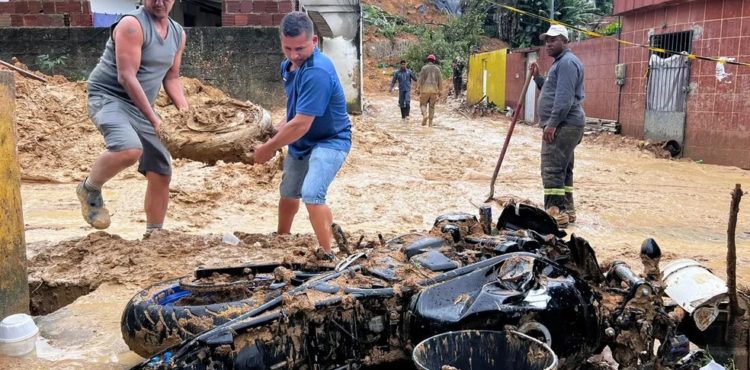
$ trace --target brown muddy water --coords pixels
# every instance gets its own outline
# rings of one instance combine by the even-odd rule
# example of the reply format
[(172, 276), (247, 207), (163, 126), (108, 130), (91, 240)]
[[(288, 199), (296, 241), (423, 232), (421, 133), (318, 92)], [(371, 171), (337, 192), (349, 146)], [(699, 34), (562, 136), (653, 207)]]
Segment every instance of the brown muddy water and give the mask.
[[(81, 221), (73, 184), (23, 183), (22, 190), (30, 275), (37, 281), (79, 283), (92, 292), (49, 314), (34, 317), (45, 340), (38, 346), (36, 357), (21, 359), (0, 358), (0, 368), (64, 369), (127, 368), (141, 361), (121, 340), (119, 320), (125, 305), (135, 292), (154, 282), (186, 274), (199, 265), (219, 265), (278, 258), (285, 252), (262, 246), (239, 249), (217, 242), (225, 232), (270, 233), (275, 230), (280, 172), (238, 164), (210, 166), (178, 159), (171, 188), (172, 200), (166, 226), (178, 234), (150, 244), (138, 242), (146, 226), (141, 204), (146, 183), (131, 170), (105, 186), (104, 196), (114, 219), (108, 233), (119, 235), (122, 239), (95, 235), (78, 242), (93, 231)], [(355, 118), (353, 150), (327, 196), (336, 221), (349, 233), (381, 233), (391, 235), (430, 228), (436, 216), (450, 211), (476, 212), (489, 193), (489, 182), (510, 121), (504, 117), (470, 119), (454, 110), (459, 106), (453, 99), (438, 106), (434, 127), (421, 127), (417, 101), (412, 103), (412, 119), (405, 124), (398, 115), (396, 95), (369, 97), (365, 116)], [(663, 262), (676, 258), (696, 258), (724, 279), (727, 218), (731, 190), (737, 182), (750, 189), (750, 172), (735, 168), (701, 164), (688, 160), (656, 159), (653, 153), (639, 150), (636, 141), (616, 137), (596, 141), (587, 136), (576, 152), (576, 191), (578, 222), (567, 231), (590, 241), (601, 264), (621, 258), (639, 271), (638, 254), (640, 243), (647, 237), (655, 238), (664, 252)], [(540, 130), (535, 127), (518, 125), (496, 184), (492, 216), (496, 219), (503, 201), (513, 198), (542, 204), (542, 187), (539, 175)], [(746, 285), (750, 276), (750, 215), (742, 205), (737, 228), (739, 282)], [(312, 232), (303, 206), (292, 231), (298, 233)]]

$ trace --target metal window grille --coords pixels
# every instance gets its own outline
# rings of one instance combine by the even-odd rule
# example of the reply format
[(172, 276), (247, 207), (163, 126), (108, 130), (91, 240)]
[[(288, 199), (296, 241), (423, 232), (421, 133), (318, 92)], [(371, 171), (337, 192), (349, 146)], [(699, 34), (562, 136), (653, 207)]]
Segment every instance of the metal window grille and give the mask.
[(684, 112), (686, 108), (686, 100), (688, 89), (690, 66), (690, 61), (686, 55), (691, 52), (693, 31), (680, 32), (654, 35), (650, 37), (650, 47), (666, 50), (668, 52), (651, 51), (648, 63), (649, 69), (647, 95), (647, 109), (655, 111), (670, 112)]

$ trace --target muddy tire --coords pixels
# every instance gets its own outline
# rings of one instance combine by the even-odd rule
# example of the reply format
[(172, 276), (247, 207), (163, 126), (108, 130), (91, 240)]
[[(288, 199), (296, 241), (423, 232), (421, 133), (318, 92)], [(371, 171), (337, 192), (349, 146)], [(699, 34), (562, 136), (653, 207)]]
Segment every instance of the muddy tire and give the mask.
[(145, 358), (157, 353), (169, 347), (191, 338), (206, 330), (231, 320), (248, 311), (257, 304), (252, 296), (245, 299), (232, 300), (227, 296), (228, 301), (201, 305), (181, 305), (179, 300), (192, 294), (180, 287), (180, 279), (175, 279), (158, 283), (136, 294), (129, 302), (124, 311), (121, 322), (121, 330), (124, 340), (131, 350)]

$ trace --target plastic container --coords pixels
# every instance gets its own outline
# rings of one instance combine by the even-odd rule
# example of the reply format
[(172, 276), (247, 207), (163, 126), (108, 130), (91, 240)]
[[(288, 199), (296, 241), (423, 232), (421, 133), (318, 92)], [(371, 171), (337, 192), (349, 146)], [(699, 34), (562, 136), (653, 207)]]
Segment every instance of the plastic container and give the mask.
[(7, 317), (0, 322), (0, 354), (17, 357), (26, 355), (34, 350), (39, 331), (31, 316), (24, 314), (15, 314)]
[(508, 370), (552, 370), (558, 367), (558, 359), (554, 352), (544, 343), (527, 335), (514, 331), (497, 331), (467, 330), (440, 334), (429, 338), (419, 343), (415, 348), (412, 355), (413, 361), (418, 369), (427, 370), (439, 370), (446, 365), (463, 370), (487, 370), (491, 369)]

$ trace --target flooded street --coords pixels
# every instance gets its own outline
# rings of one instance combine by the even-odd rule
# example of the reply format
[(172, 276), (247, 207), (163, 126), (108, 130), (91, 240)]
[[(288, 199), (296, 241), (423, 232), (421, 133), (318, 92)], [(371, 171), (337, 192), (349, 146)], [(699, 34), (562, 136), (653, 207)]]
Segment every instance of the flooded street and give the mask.
[[(45, 340), (37, 346), (37, 359), (0, 359), (0, 368), (58, 368), (62, 369), (127, 368), (142, 360), (124, 344), (120, 332), (120, 318), (125, 304), (136, 292), (150, 284), (190, 273), (197, 265), (211, 266), (283, 258), (285, 250), (273, 250), (257, 244), (231, 246), (220, 242), (221, 234), (235, 232), (267, 234), (275, 231), (280, 171), (278, 158), (270, 165), (221, 164), (214, 166), (177, 159), (170, 191), (172, 201), (165, 226), (171, 232), (147, 241), (139, 241), (146, 227), (142, 201), (146, 183), (131, 169), (105, 186), (103, 194), (112, 215), (112, 226), (106, 231), (122, 239), (99, 233), (81, 239), (94, 231), (81, 220), (74, 182), (52, 183), (24, 182), (22, 191), (30, 276), (46, 288), (64, 280), (89, 292), (58, 311), (35, 318)], [(397, 95), (369, 96), (363, 116), (355, 118), (353, 148), (345, 165), (331, 187), (327, 198), (336, 222), (355, 238), (360, 234), (392, 236), (414, 230), (430, 229), (436, 216), (447, 212), (462, 211), (477, 214), (477, 208), (487, 197), (492, 173), (509, 125), (508, 117), (470, 119), (457, 111), (459, 103), (452, 99), (438, 105), (434, 127), (421, 127), (418, 101), (412, 101), (412, 119), (403, 123), (398, 114)], [(589, 240), (601, 264), (622, 259), (640, 272), (639, 249), (644, 238), (655, 238), (664, 253), (661, 263), (677, 258), (694, 258), (725, 279), (726, 232), (731, 189), (738, 183), (750, 190), (750, 172), (735, 168), (656, 158), (651, 152), (639, 150), (634, 141), (617, 136), (594, 140), (587, 136), (576, 151), (575, 189), (578, 221), (566, 231)], [(518, 124), (496, 183), (492, 217), (496, 220), (502, 205), (511, 198), (542, 205), (542, 187), (539, 172), (540, 129)], [(746, 200), (740, 211), (737, 229), (738, 279), (743, 286), (750, 280), (750, 209)], [(312, 232), (303, 206), (293, 227), (293, 232), (307, 234)]]

